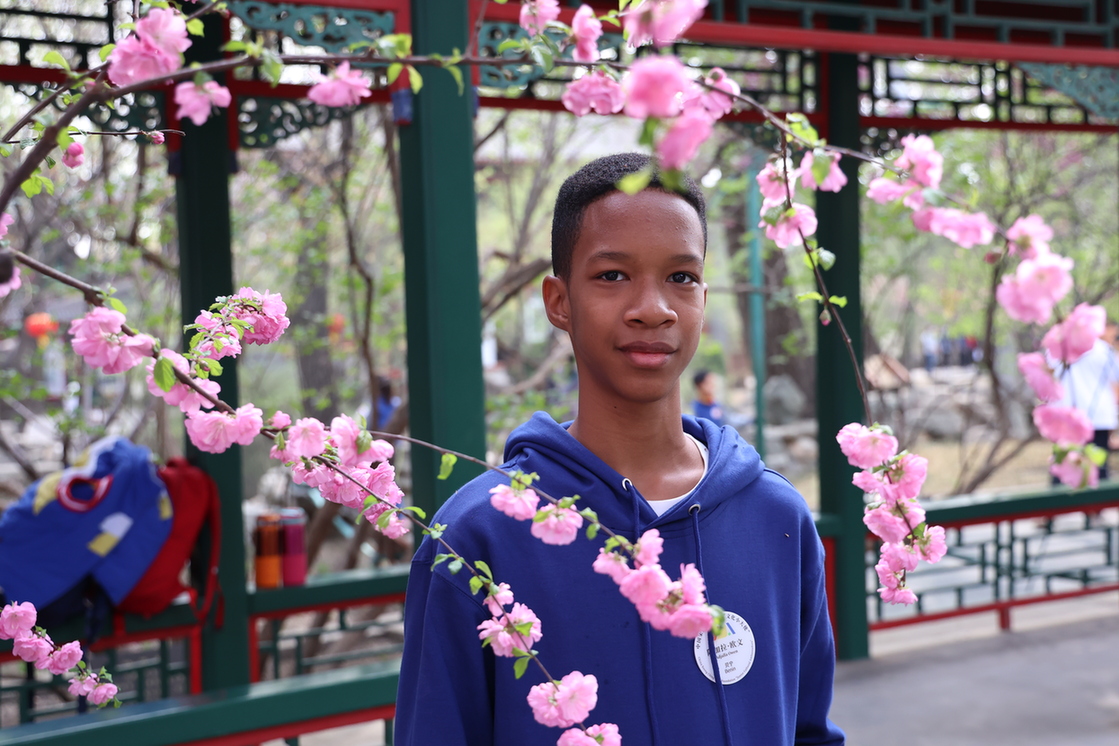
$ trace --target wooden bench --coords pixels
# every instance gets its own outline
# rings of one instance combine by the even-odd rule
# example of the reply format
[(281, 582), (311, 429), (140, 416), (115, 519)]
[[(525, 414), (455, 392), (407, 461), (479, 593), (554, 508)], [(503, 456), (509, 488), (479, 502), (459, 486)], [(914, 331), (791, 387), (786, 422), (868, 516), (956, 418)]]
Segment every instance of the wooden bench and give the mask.
[(315, 731), (394, 717), (399, 661), (368, 664), (233, 687), (217, 691), (134, 704), (0, 730), (0, 746), (72, 746), (77, 743), (92, 746), (241, 746), (279, 738), (288, 738)]

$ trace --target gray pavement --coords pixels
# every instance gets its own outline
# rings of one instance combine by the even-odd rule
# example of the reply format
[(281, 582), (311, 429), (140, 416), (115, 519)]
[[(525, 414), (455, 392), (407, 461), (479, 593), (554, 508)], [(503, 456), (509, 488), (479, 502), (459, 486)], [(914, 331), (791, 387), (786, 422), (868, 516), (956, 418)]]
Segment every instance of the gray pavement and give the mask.
[(884, 654), (873, 649), (872, 659), (839, 663), (831, 718), (847, 731), (849, 746), (986, 746), (1002, 744), (1021, 746), (1119, 746), (1119, 594), (1109, 593), (1065, 605), (1063, 613), (1051, 609), (1018, 609), (1023, 629), (1009, 632), (994, 631), (993, 619), (953, 620), (954, 631), (924, 629), (926, 624), (874, 634), (893, 638), (877, 646), (893, 648)]

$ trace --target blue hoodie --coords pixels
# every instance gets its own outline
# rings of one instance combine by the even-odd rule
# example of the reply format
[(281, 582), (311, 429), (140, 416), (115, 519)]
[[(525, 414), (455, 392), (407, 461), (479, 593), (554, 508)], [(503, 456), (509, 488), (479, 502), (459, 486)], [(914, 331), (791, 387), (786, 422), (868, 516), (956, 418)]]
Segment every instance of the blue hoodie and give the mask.
[[(498, 581), (509, 583), (515, 596), (539, 615), (543, 637), (536, 645), (542, 661), (556, 679), (574, 670), (597, 676), (598, 701), (585, 724), (616, 723), (627, 746), (844, 744), (844, 734), (827, 719), (833, 686), (834, 646), (827, 610), (822, 547), (806, 502), (783, 477), (764, 468), (756, 451), (729, 428), (684, 416), (684, 430), (709, 446), (709, 470), (690, 496), (659, 517), (630, 483), (541, 412), (510, 435), (503, 469), (539, 473), (538, 488), (555, 497), (581, 495), (575, 508), (592, 507), (604, 525), (634, 541), (646, 529), (657, 528), (664, 541), (660, 563), (676, 578), (681, 564), (695, 563), (706, 579), (708, 600), (728, 611), (729, 634), (716, 642), (722, 687), (701, 670), (699, 660), (713, 673), (707, 634), (694, 641), (676, 638), (645, 625), (611, 578), (591, 570), (603, 538), (589, 541), (581, 534), (570, 546), (547, 546), (530, 535), (528, 526), (490, 507), (488, 489), (509, 480), (489, 471), (453, 494), (433, 519), (448, 526), (444, 537), (464, 558), (486, 560)], [(530, 687), (545, 679), (534, 665), (517, 681), (511, 659), (500, 659), (481, 647), (476, 626), (490, 617), (481, 595), (470, 595), (467, 571), (452, 575), (444, 562), (432, 570), (433, 557), (444, 550), (425, 537), (412, 563), (405, 608), (405, 642), (396, 717), (395, 742), (398, 746), (524, 746), (555, 743), (562, 731), (536, 723), (526, 699)]]

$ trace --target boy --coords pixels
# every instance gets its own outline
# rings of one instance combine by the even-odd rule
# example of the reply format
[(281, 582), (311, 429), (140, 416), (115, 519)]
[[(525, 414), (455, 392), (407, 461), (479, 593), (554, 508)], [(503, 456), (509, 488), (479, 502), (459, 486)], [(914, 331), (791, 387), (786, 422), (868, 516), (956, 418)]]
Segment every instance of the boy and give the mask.
[(718, 426), (725, 425), (722, 408), (716, 401), (716, 389), (717, 383), (715, 374), (711, 371), (703, 369), (697, 372), (692, 379), (696, 395), (693, 405), (693, 413), (696, 418), (705, 418), (710, 420)]
[[(485, 559), (499, 582), (508, 582), (516, 599), (539, 615), (543, 637), (534, 647), (555, 679), (577, 670), (597, 677), (599, 697), (585, 725), (615, 723), (629, 746), (843, 744), (843, 733), (828, 721), (835, 654), (825, 598), (822, 548), (804, 499), (780, 476), (764, 469), (756, 452), (730, 429), (681, 415), (679, 380), (698, 346), (706, 297), (703, 275), (706, 240), (705, 202), (690, 179), (683, 194), (667, 191), (656, 178), (636, 196), (616, 191), (618, 180), (649, 165), (645, 155), (623, 154), (597, 159), (566, 180), (557, 198), (552, 235), (554, 275), (543, 280), (543, 297), (550, 322), (570, 335), (579, 375), (578, 416), (566, 426), (539, 412), (509, 437), (503, 469), (539, 474), (536, 486), (554, 497), (581, 496), (576, 508), (592, 507), (603, 524), (632, 540), (654, 527), (665, 541), (660, 562), (675, 578), (679, 565), (694, 563), (705, 578), (708, 601), (727, 610), (727, 633), (717, 641), (719, 671), (712, 670), (708, 633), (689, 641), (650, 629), (611, 579), (590, 569), (603, 541), (580, 538), (565, 546), (546, 546), (529, 534), (529, 528), (489, 506), (489, 489), (508, 480), (492, 472), (473, 480), (448, 500), (434, 519), (449, 526), (443, 537), (469, 561)], [(481, 647), (476, 627), (491, 616), (480, 595), (470, 595), (465, 571), (451, 575), (445, 563), (431, 567), (440, 548), (426, 538), (413, 561), (405, 609), (405, 638), (395, 736), (397, 746), (520, 746), (555, 743), (562, 731), (537, 724), (525, 699), (531, 686), (546, 680), (535, 665), (516, 680), (512, 663)]]

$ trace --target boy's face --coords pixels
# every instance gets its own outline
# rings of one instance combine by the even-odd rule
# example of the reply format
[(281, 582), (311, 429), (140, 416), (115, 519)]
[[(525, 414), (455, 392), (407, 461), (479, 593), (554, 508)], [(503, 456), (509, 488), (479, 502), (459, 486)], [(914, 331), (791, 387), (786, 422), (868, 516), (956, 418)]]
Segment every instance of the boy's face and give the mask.
[(695, 209), (677, 195), (647, 189), (635, 195), (614, 192), (589, 205), (585, 211), (568, 278), (546, 277), (543, 290), (546, 309), (552, 325), (569, 332), (580, 376), (580, 394), (586, 385), (609, 398), (649, 404), (678, 394), (678, 380), (696, 351), (702, 327), (707, 288), (703, 280), (704, 250), (702, 226)]

